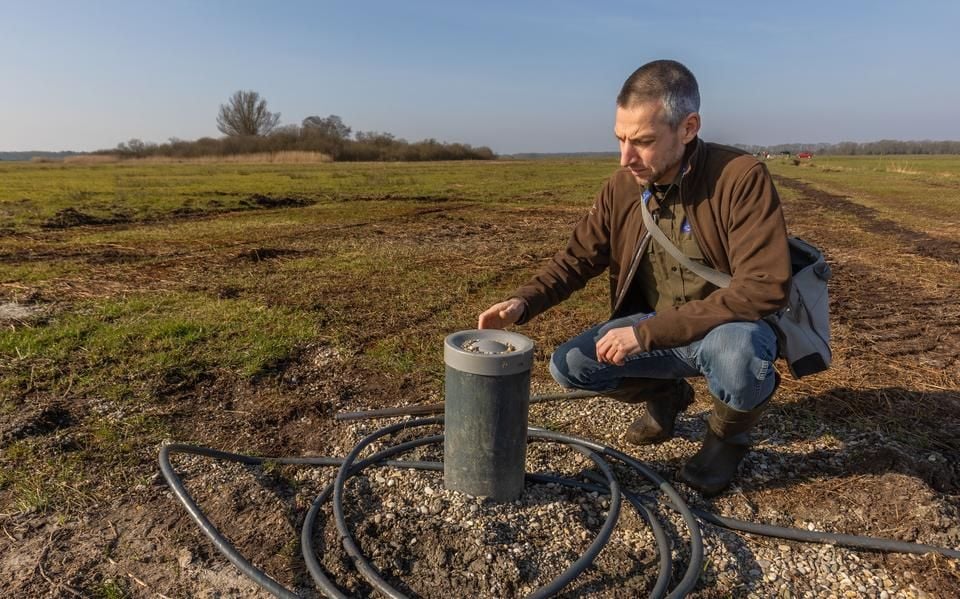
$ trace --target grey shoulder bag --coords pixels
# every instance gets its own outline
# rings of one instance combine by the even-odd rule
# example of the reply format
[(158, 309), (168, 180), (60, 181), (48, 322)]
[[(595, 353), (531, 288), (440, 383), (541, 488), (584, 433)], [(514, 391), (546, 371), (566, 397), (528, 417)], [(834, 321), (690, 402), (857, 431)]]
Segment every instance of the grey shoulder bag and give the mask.
[[(827, 282), (831, 275), (831, 270), (820, 251), (814, 246), (797, 237), (789, 237), (788, 242), (791, 260), (792, 278), (788, 302), (783, 309), (764, 318), (771, 326), (778, 337), (779, 355), (785, 359), (793, 376), (799, 378), (825, 370), (830, 366), (832, 355), (830, 347), (829, 308)], [(696, 262), (685, 255), (667, 238), (650, 214), (645, 201), (641, 200), (641, 211), (644, 224), (651, 236), (672, 256), (683, 266), (695, 274), (721, 288), (729, 287), (731, 280), (730, 275)]]

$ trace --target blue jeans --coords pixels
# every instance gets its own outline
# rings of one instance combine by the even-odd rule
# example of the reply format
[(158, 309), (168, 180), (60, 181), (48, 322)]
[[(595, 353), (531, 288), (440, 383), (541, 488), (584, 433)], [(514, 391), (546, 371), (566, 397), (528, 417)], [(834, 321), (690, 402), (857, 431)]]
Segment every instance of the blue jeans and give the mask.
[(553, 354), (550, 363), (550, 371), (556, 381), (564, 387), (603, 392), (615, 390), (624, 378), (671, 379), (704, 376), (713, 395), (734, 409), (748, 412), (762, 403), (773, 393), (775, 382), (773, 362), (777, 353), (777, 339), (772, 329), (765, 321), (725, 323), (713, 329), (702, 339), (682, 347), (655, 350), (628, 357), (622, 366), (597, 362), (595, 344), (609, 329), (634, 325), (651, 315), (636, 314), (597, 325), (559, 346)]

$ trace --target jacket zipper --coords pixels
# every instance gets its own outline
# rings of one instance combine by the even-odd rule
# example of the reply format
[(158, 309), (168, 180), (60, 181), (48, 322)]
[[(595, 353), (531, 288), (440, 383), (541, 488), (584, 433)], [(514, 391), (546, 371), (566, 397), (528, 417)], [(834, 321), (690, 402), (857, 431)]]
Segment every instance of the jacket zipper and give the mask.
[[(632, 259), (626, 280), (619, 293), (612, 312), (611, 316), (617, 313), (627, 292), (631, 284), (643, 253), (652, 236), (649, 231), (645, 231), (644, 235), (641, 239), (639, 247)], [(677, 185), (680, 203), (683, 204), (682, 186), (687, 171), (689, 167), (685, 165), (681, 173), (680, 179)], [(692, 231), (694, 230), (693, 223), (688, 213), (687, 218), (690, 222)], [(694, 231), (694, 236), (696, 239), (696, 234)]]
[(640, 261), (641, 257), (644, 252), (651, 237), (650, 233), (645, 231), (645, 235), (641, 238), (639, 247), (632, 260), (628, 271), (627, 278), (619, 293), (611, 316), (617, 313), (628, 290)]

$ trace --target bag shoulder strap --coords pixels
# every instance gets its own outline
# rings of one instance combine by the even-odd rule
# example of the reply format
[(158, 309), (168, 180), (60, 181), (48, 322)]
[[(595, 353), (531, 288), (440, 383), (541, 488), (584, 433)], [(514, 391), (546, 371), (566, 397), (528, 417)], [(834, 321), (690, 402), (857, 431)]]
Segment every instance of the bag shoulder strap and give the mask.
[(693, 261), (681, 252), (666, 236), (654, 220), (649, 211), (646, 200), (652, 195), (648, 190), (641, 201), (641, 210), (643, 221), (647, 230), (660, 245), (683, 266), (697, 275), (720, 288), (729, 287), (731, 279), (730, 275)]

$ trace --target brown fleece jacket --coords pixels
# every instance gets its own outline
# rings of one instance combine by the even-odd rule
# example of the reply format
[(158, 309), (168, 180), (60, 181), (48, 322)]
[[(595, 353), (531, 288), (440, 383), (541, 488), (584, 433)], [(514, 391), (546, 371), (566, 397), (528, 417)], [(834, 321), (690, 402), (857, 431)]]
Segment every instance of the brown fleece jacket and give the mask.
[[(695, 139), (688, 145), (685, 158), (689, 168), (680, 183), (679, 194), (692, 230), (709, 266), (732, 275), (730, 287), (715, 290), (704, 299), (691, 301), (639, 322), (635, 330), (642, 351), (683, 346), (704, 337), (714, 326), (733, 321), (755, 321), (782, 308), (787, 301), (791, 272), (785, 224), (777, 192), (764, 165), (741, 150)], [(526, 301), (526, 310), (520, 323), (526, 322), (583, 288), (589, 279), (609, 270), (612, 317), (623, 316), (623, 301), (634, 278), (637, 262), (650, 239), (641, 220), (641, 189), (629, 171), (622, 167), (608, 179), (592, 207), (576, 226), (565, 249), (560, 251), (526, 284), (513, 295)]]

